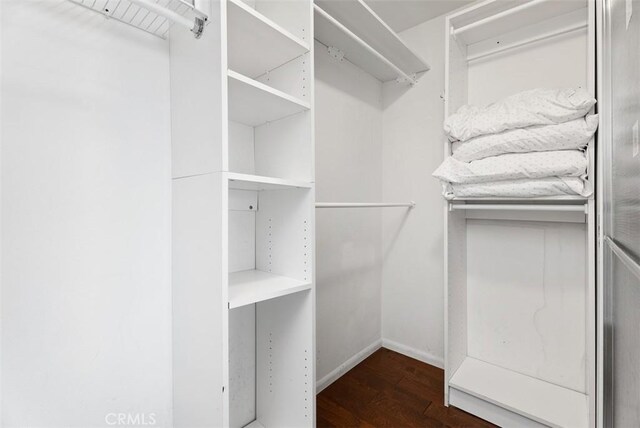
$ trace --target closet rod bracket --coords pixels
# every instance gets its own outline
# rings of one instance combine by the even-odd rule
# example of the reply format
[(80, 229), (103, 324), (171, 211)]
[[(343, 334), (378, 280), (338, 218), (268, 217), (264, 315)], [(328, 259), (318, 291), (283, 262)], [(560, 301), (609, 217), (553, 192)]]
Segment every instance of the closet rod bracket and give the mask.
[(338, 48), (333, 46), (329, 46), (327, 49), (329, 55), (341, 63), (344, 59), (345, 55), (343, 51)]
[(414, 86), (417, 82), (417, 75), (418, 74), (415, 73), (408, 75), (401, 75), (396, 78), (396, 82), (399, 84), (409, 84), (410, 86)]

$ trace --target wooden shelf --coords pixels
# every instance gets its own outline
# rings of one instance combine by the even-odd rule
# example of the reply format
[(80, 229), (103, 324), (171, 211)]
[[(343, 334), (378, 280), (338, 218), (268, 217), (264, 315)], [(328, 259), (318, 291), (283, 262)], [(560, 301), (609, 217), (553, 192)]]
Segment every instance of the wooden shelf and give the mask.
[[(340, 1), (326, 0), (316, 0), (316, 4), (325, 14), (321, 13), (316, 8), (315, 19), (315, 36), (323, 45), (340, 49), (348, 60), (383, 81), (393, 80), (399, 77), (397, 69), (409, 76), (429, 70), (429, 65), (406, 45), (394, 31), (371, 9), (361, 0), (344, 0)], [(366, 48), (359, 42), (324, 15), (327, 14), (367, 45), (370, 49)]]
[(309, 282), (272, 274), (257, 270), (248, 270), (229, 274), (229, 308), (231, 309), (282, 296), (310, 289), (312, 284)]
[(232, 70), (228, 70), (229, 114), (230, 120), (251, 126), (256, 126), (283, 118), (310, 109), (309, 103), (298, 99), (262, 83), (258, 82)]
[(588, 427), (588, 400), (586, 395), (578, 392), (484, 362), (467, 356), (449, 382), (449, 386), (456, 389), (546, 425), (561, 427)]
[(229, 172), (226, 177), (229, 181), (229, 188), (236, 190), (279, 190), (295, 188), (312, 188), (312, 183), (302, 181), (277, 178)]
[(496, 5), (481, 3), (473, 12), (473, 21), (457, 23), (453, 20), (454, 29), (453, 33), (455, 38), (469, 45), (531, 25), (539, 23), (558, 16), (586, 8), (588, 2), (579, 0), (573, 1), (541, 0), (531, 0), (525, 3), (519, 3), (513, 8), (509, 2), (505, 2), (499, 6), (505, 10), (496, 10)]
[(227, 13), (228, 25), (228, 59), (229, 67), (251, 78), (257, 77), (309, 51), (309, 43), (298, 38), (274, 22), (264, 16), (240, 0), (228, 0), (228, 9)]

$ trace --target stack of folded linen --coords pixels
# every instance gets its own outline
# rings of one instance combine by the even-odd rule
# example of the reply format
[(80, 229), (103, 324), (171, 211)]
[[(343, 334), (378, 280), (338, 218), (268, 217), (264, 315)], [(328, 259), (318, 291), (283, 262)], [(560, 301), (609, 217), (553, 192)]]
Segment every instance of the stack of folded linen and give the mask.
[(447, 199), (475, 197), (543, 197), (567, 195), (589, 196), (592, 191), (586, 179), (588, 160), (585, 150), (598, 126), (598, 115), (586, 115), (597, 101), (582, 89), (535, 89), (517, 94), (485, 107), (464, 106), (446, 120), (444, 128), (451, 142), (452, 153), (432, 175), (443, 181), (444, 195)]

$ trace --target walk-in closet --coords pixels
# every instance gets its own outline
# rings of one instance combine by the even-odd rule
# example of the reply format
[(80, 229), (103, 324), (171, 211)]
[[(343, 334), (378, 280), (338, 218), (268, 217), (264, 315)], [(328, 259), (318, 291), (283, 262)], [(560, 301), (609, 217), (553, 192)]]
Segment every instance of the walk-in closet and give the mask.
[(640, 347), (637, 308), (640, 303), (640, 207), (639, 0), (1, 0), (0, 5), (0, 428), (77, 428), (136, 427), (195, 428), (508, 427), (629, 428), (640, 426)]

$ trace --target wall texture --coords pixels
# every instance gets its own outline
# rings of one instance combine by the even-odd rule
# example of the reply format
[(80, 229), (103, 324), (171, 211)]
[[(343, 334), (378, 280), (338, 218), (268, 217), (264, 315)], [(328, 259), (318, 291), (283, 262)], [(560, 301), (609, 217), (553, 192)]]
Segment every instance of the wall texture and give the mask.
[(384, 84), (383, 145), (383, 199), (387, 201), (416, 201), (416, 208), (408, 212), (401, 210), (385, 210), (383, 216), (382, 338), (385, 346), (438, 366), (443, 366), (444, 349), (443, 338), (444, 282), (443, 229), (444, 215), (440, 184), (431, 175), (443, 159), (443, 103), (440, 97), (444, 90), (444, 17), (439, 17), (404, 31), (400, 36), (431, 65), (431, 70), (421, 77), (418, 84), (411, 88), (391, 82)]
[[(377, 209), (318, 209), (317, 214), (317, 344), (318, 356), (317, 377), (320, 388), (340, 375), (345, 363), (361, 355), (380, 343), (381, 319), (381, 211)], [(316, 95), (316, 194), (318, 202), (361, 202), (382, 200), (382, 83), (346, 61), (339, 62), (329, 56), (325, 47), (316, 42)]]
[(170, 150), (169, 59), (167, 42), (98, 16), (65, 0), (2, 1), (2, 143), (1, 152), (2, 254), (2, 426), (93, 427), (108, 426), (106, 416), (114, 412), (169, 427), (171, 418)]

